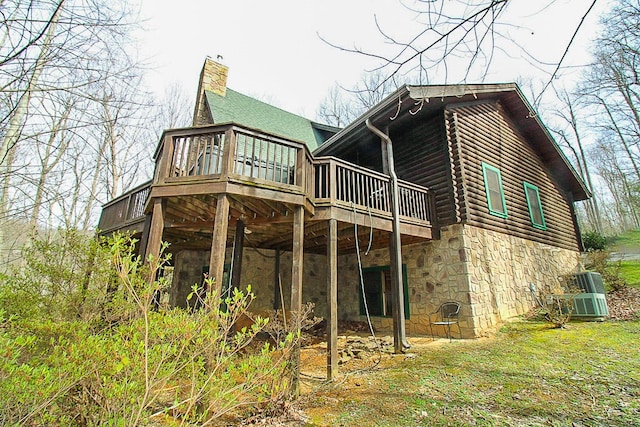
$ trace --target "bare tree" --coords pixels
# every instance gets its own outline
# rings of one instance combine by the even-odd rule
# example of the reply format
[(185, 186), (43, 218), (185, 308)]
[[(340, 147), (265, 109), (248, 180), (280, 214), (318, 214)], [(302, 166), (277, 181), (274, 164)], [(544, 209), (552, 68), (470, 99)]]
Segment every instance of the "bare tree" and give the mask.
[(350, 123), (370, 108), (377, 104), (393, 91), (397, 88), (393, 79), (387, 79), (379, 69), (378, 71), (363, 74), (359, 82), (350, 89), (345, 88), (337, 83), (332, 87), (319, 108), (317, 114), (318, 118), (328, 124), (338, 127), (343, 127)]
[[(162, 97), (155, 102), (155, 107), (157, 111), (155, 115), (156, 128), (160, 133), (164, 129), (183, 127), (190, 126), (192, 119), (191, 111), (193, 107), (194, 101), (191, 96), (187, 94), (183, 87), (178, 83), (173, 83), (166, 88)], [(161, 136), (158, 133), (158, 138)]]
[[(34, 227), (37, 226), (41, 210), (45, 204), (45, 198), (49, 188), (56, 188), (56, 185), (51, 186), (50, 177), (62, 160), (67, 154), (67, 148), (69, 144), (69, 132), (67, 132), (67, 124), (71, 111), (74, 107), (73, 100), (68, 100), (70, 101), (61, 105), (61, 112), (51, 111), (47, 113), (51, 119), (50, 131), (43, 142), (39, 135), (34, 136), (35, 147), (38, 157), (38, 164), (39, 172), (34, 177), (33, 184), (35, 188), (35, 192), (31, 204), (33, 207), (30, 216), (30, 222)], [(58, 107), (55, 104), (51, 106)]]
[[(61, 208), (71, 193), (86, 192), (86, 184), (75, 180), (81, 176), (86, 179), (87, 173), (78, 174), (74, 166), (82, 163), (84, 172), (89, 165), (103, 173), (106, 169), (101, 162), (89, 155), (96, 152), (89, 143), (108, 134), (112, 122), (124, 127), (124, 121), (132, 119), (134, 113), (126, 113), (116, 119), (104, 113), (100, 89), (111, 86), (119, 88), (110, 105), (119, 104), (119, 112), (133, 109), (124, 105), (140, 105), (136, 76), (140, 75), (141, 67), (133, 57), (131, 30), (136, 23), (136, 15), (124, 0), (0, 0), (0, 13), (3, 19), (0, 23), (0, 165), (0, 250), (6, 246), (6, 221), (20, 216), (33, 224), (49, 226), (65, 224), (64, 215), (70, 210)], [(140, 165), (140, 159), (133, 155), (126, 165), (119, 163), (111, 172), (113, 187), (121, 189), (131, 165)], [(118, 156), (128, 154), (121, 142), (115, 150)], [(107, 181), (107, 175), (98, 174), (100, 183)], [(110, 134), (112, 142), (118, 134)], [(133, 142), (143, 143), (140, 137)]]
[(638, 77), (640, 57), (640, 4), (635, 0), (621, 0), (602, 18), (604, 31), (594, 41), (594, 63), (587, 70), (583, 82), (578, 89), (587, 103), (591, 132), (595, 135), (596, 143), (591, 152), (591, 161), (606, 184), (615, 205), (614, 211), (619, 217), (616, 223), (637, 226), (638, 220), (636, 190), (640, 182), (640, 85)]
[(322, 121), (327, 124), (338, 127), (344, 127), (358, 116), (359, 114), (353, 112), (355, 108), (353, 107), (354, 101), (349, 98), (346, 91), (337, 83), (332, 86), (324, 100), (319, 107), (317, 113), (318, 120)]
[(585, 201), (585, 208), (587, 219), (591, 228), (601, 233), (603, 232), (603, 228), (597, 195), (593, 193), (594, 185), (589, 163), (587, 159), (585, 144), (581, 128), (581, 126), (587, 127), (587, 123), (583, 123), (585, 103), (583, 98), (579, 95), (571, 95), (567, 90), (556, 90), (556, 95), (560, 103), (553, 111), (555, 118), (559, 120), (561, 124), (551, 130), (559, 137), (560, 142), (571, 151), (574, 157), (574, 164), (584, 182), (586, 182), (592, 194), (592, 199)]
[(617, 231), (623, 231), (640, 226), (640, 219), (635, 201), (637, 194), (628, 178), (628, 174), (624, 170), (620, 162), (621, 156), (616, 151), (616, 147), (610, 143), (605, 139), (599, 139), (591, 151), (591, 157), (598, 173), (606, 185), (612, 197), (617, 218), (613, 225)]
[[(593, 0), (585, 4), (576, 1), (576, 7), (584, 7), (582, 18), (577, 22), (568, 24), (573, 28), (572, 36), (566, 43), (566, 47), (562, 55), (551, 63), (538, 60), (526, 50), (520, 40), (514, 36), (512, 30), (527, 26), (525, 21), (514, 22), (514, 16), (507, 13), (515, 2), (507, 0), (415, 0), (401, 3), (413, 14), (413, 20), (418, 23), (414, 32), (406, 33), (398, 29), (406, 26), (399, 25), (395, 16), (392, 23), (375, 16), (375, 23), (381, 37), (388, 49), (384, 52), (374, 48), (346, 47), (322, 37), (325, 42), (343, 51), (354, 53), (371, 59), (378, 64), (373, 70), (381, 70), (387, 79), (409, 75), (419, 84), (460, 82), (472, 77), (476, 80), (484, 80), (490, 70), (497, 53), (516, 51), (538, 66), (548, 69), (548, 82), (542, 89), (539, 96), (544, 92), (560, 71), (564, 61), (587, 17), (593, 10), (597, 0)], [(551, 8), (556, 0), (547, 0), (538, 5), (539, 11)]]

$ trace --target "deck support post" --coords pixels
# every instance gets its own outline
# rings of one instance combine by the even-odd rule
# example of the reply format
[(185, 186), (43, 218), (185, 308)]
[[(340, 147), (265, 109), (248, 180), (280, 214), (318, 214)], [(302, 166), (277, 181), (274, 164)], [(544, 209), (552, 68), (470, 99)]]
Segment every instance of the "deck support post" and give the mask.
[(226, 246), (228, 227), (228, 219), (230, 206), (228, 197), (224, 192), (218, 195), (213, 233), (210, 258), (209, 267), (209, 278), (214, 281), (210, 289), (206, 289), (208, 293), (215, 292), (216, 296), (220, 297), (222, 289)]
[(280, 257), (281, 253), (280, 249), (275, 249), (274, 272), (274, 294), (273, 309), (275, 310), (282, 309), (284, 313), (285, 308), (283, 305), (281, 289), (280, 272)]
[(337, 263), (338, 252), (337, 237), (337, 219), (329, 219), (328, 224), (327, 249), (327, 289), (328, 307), (327, 338), (327, 379), (331, 380), (337, 375), (338, 367), (337, 334), (338, 329), (337, 320)]
[[(292, 274), (291, 297), (291, 306), (292, 316), (300, 313), (302, 308), (302, 284), (303, 262), (304, 236), (304, 210), (302, 206), (295, 206), (293, 225), (293, 238), (292, 261)], [(299, 316), (295, 326), (296, 329), (300, 327), (300, 321)]]
[(244, 240), (245, 226), (244, 221), (239, 219), (236, 224), (236, 229), (234, 238), (232, 258), (230, 286), (231, 289), (239, 289), (242, 270), (242, 264), (244, 245)]
[(146, 261), (146, 257), (150, 231), (151, 229), (152, 218), (152, 214), (147, 214), (144, 221), (142, 233), (140, 238), (139, 249), (138, 253), (143, 259), (143, 261)]
[(392, 297), (392, 312), (394, 343), (394, 352), (397, 354), (404, 352), (403, 344), (404, 336), (403, 332), (404, 328), (404, 313), (403, 300), (404, 292), (402, 278), (402, 271), (401, 256), (397, 248), (398, 248), (393, 231), (390, 235), (389, 244), (391, 276), (392, 288), (393, 288)]
[[(296, 206), (294, 212), (293, 227), (293, 231), (291, 287), (291, 319), (292, 331), (296, 334), (300, 332), (301, 325), (302, 305), (302, 287), (304, 240), (304, 210), (303, 206)], [(298, 393), (300, 366), (300, 343), (299, 338), (293, 349), (292, 356), (292, 386), (294, 393)]]
[[(157, 259), (160, 255), (164, 226), (164, 219), (166, 204), (165, 200), (160, 198), (153, 199), (153, 208), (151, 216), (151, 222), (149, 227), (148, 238), (146, 242), (146, 247), (144, 259), (145, 263), (149, 259), (149, 255)], [(154, 280), (155, 278), (150, 278), (150, 280)]]

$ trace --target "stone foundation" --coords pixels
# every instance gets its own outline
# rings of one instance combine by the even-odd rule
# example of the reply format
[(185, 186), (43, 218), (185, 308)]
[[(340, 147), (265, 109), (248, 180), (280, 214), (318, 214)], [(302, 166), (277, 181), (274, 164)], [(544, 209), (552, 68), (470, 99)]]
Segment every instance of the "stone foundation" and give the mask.
[[(463, 239), (460, 232), (461, 227), (442, 230), (441, 239), (427, 243), (416, 244), (402, 247), (403, 264), (406, 264), (409, 305), (409, 318), (405, 321), (407, 335), (422, 335), (429, 334), (429, 314), (435, 310), (439, 303), (450, 300), (457, 300), (468, 291), (468, 275), (464, 259), (461, 255), (463, 246)], [(338, 290), (338, 312), (341, 319), (366, 321), (366, 317), (359, 314), (359, 284), (357, 258), (355, 254), (340, 257), (338, 272), (339, 279)], [(374, 251), (367, 256), (361, 255), (363, 268), (390, 265), (389, 250), (383, 249)], [(391, 332), (393, 325), (391, 317), (372, 317), (372, 322), (377, 331)], [(469, 336), (469, 325), (464, 313), (469, 307), (463, 307), (461, 322), (463, 334)]]
[[(461, 302), (460, 324), (463, 337), (476, 337), (492, 333), (508, 318), (526, 313), (533, 307), (534, 301), (528, 286), (533, 282), (538, 290), (559, 286), (559, 276), (580, 271), (579, 253), (475, 227), (457, 224), (441, 229), (441, 240), (402, 247), (403, 262), (406, 266), (409, 292), (409, 317), (406, 321), (407, 335), (429, 334), (429, 316), (442, 302), (453, 300)], [(357, 261), (355, 255), (340, 257), (339, 276), (339, 318), (365, 321), (366, 317), (359, 315), (359, 299)], [(379, 250), (362, 257), (363, 267), (381, 266), (390, 264), (388, 250)], [(392, 318), (373, 317), (372, 322), (378, 331), (392, 331)], [(441, 329), (433, 332), (442, 335), (445, 331)]]
[[(290, 304), (292, 256), (291, 252), (280, 252), (280, 281), (276, 276), (276, 250), (257, 250), (245, 248), (243, 255), (241, 283), (240, 288), (244, 291), (249, 284), (256, 298), (249, 309), (254, 313), (265, 313), (273, 309), (276, 296), (276, 287), (282, 287), (282, 298), (288, 311)], [(194, 284), (199, 284), (203, 282), (202, 267), (207, 267), (209, 263), (210, 251), (202, 251), (184, 250), (174, 254), (175, 266), (173, 279), (171, 287), (168, 291), (170, 305), (186, 308), (187, 304), (186, 300)], [(303, 271), (303, 302), (313, 302), (316, 306), (315, 311), (318, 316), (326, 316), (327, 310), (326, 283), (326, 256), (305, 253)], [(225, 255), (225, 264), (231, 264), (231, 249)]]
[(191, 292), (194, 284), (202, 284), (203, 280), (202, 267), (209, 264), (209, 252), (186, 250), (173, 254), (174, 262), (174, 272), (171, 286), (168, 291), (169, 295), (169, 304), (173, 307), (187, 308), (187, 297)]
[(582, 271), (579, 252), (560, 248), (474, 227), (465, 226), (463, 230), (464, 250), (469, 281), (469, 290), (462, 300), (470, 309), (468, 316), (468, 324), (473, 327), (473, 336), (477, 336), (496, 329), (504, 320), (528, 312), (535, 304), (529, 288), (531, 282), (538, 291), (555, 289), (560, 286), (561, 276)]
[[(492, 333), (508, 318), (522, 314), (533, 308), (534, 302), (528, 285), (532, 282), (539, 291), (558, 286), (560, 276), (580, 271), (580, 253), (466, 225), (456, 224), (442, 229), (440, 240), (402, 247), (403, 262), (406, 266), (408, 287), (409, 317), (406, 321), (407, 335), (429, 335), (429, 315), (444, 301), (453, 300), (461, 302), (460, 324), (463, 337), (472, 338)], [(273, 309), (278, 283), (275, 273), (275, 251), (246, 249), (243, 257), (242, 288), (251, 285), (256, 299), (249, 310), (262, 314)], [(359, 302), (360, 288), (357, 254), (338, 256), (338, 316), (340, 320), (366, 321), (366, 317), (361, 315)], [(175, 270), (170, 299), (170, 304), (183, 307), (193, 284), (202, 281), (202, 267), (209, 264), (209, 251), (183, 251), (175, 254)], [(303, 302), (314, 302), (316, 316), (326, 317), (328, 310), (326, 286), (326, 255), (305, 254), (303, 272)], [(290, 307), (291, 275), (291, 252), (282, 252), (280, 256), (280, 279), (285, 307)], [(382, 249), (361, 256), (363, 268), (390, 265), (388, 250)], [(372, 322), (377, 331), (391, 332), (392, 328), (392, 317), (373, 317)], [(231, 259), (230, 249), (225, 256), (228, 264)], [(444, 330), (433, 331), (441, 336)]]

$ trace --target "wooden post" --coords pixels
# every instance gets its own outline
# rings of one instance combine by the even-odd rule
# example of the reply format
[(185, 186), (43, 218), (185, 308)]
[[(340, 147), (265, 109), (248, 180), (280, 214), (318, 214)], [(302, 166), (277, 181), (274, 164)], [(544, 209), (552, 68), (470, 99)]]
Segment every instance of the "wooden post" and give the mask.
[(209, 278), (214, 280), (213, 287), (207, 290), (209, 292), (215, 291), (217, 296), (221, 295), (224, 270), (226, 244), (228, 227), (229, 203), (228, 197), (224, 192), (218, 195), (212, 241), (209, 268)]
[(245, 228), (244, 221), (239, 219), (236, 224), (236, 230), (234, 238), (233, 251), (232, 258), (230, 287), (233, 289), (238, 289), (240, 285), (241, 274), (242, 270), (242, 263), (244, 244), (244, 232)]
[[(301, 325), (302, 297), (302, 283), (303, 263), (304, 241), (304, 210), (302, 206), (296, 206), (294, 211), (293, 230), (292, 265), (291, 304), (291, 321), (292, 329), (294, 333), (299, 333)], [(292, 388), (295, 394), (298, 394), (300, 366), (300, 342), (299, 339), (292, 350)]]
[(164, 182), (165, 178), (172, 176), (173, 163), (174, 141), (173, 136), (169, 134), (165, 134), (164, 136), (162, 148), (159, 154), (161, 158), (157, 159), (156, 172), (154, 178), (154, 183)]
[(152, 214), (145, 215), (145, 219), (142, 232), (140, 239), (139, 248), (138, 254), (142, 257), (144, 262), (146, 259), (147, 249), (149, 240), (149, 236), (151, 228), (152, 218)]
[(304, 146), (297, 149), (296, 156), (296, 169), (295, 174), (296, 172), (295, 184), (303, 189), (306, 189), (306, 164), (305, 159), (306, 159)]
[(229, 128), (225, 133), (223, 152), (223, 158), (221, 166), (221, 177), (228, 177), (230, 173), (234, 173), (235, 155), (235, 150), (236, 142), (235, 133), (233, 128)]
[(329, 318), (327, 324), (327, 379), (331, 380), (337, 375), (338, 369), (337, 334), (338, 330), (337, 319), (337, 259), (338, 255), (337, 238), (337, 219), (330, 219), (328, 223), (327, 250), (327, 295), (329, 311)]
[(281, 301), (282, 297), (280, 289), (281, 288), (280, 275), (280, 249), (276, 249), (275, 255), (274, 278), (274, 294), (273, 309), (277, 311), (279, 307), (284, 311), (285, 307), (281, 307)]
[[(304, 234), (304, 211), (302, 206), (296, 206), (294, 214), (293, 229), (292, 267), (291, 302), (291, 311), (295, 313), (300, 313), (302, 305), (302, 284), (303, 262)], [(299, 321), (294, 327), (299, 328)]]
[(151, 221), (147, 243), (146, 242), (145, 263), (148, 259), (151, 256), (158, 258), (160, 254), (161, 245), (164, 226), (164, 217), (166, 202), (160, 198), (153, 199), (153, 210), (151, 216)]
[(394, 352), (398, 354), (403, 352), (403, 336), (402, 331), (404, 327), (404, 309), (403, 305), (404, 301), (398, 296), (403, 295), (402, 267), (396, 240), (393, 232), (390, 233), (389, 246), (391, 270), (391, 282), (393, 290), (392, 295), (392, 315), (393, 325), (394, 347)]
[(328, 195), (332, 205), (337, 198), (337, 183), (338, 179), (336, 162), (332, 159), (329, 159), (329, 168), (328, 175), (330, 182), (329, 181)]
[(382, 165), (382, 172), (387, 175), (389, 175), (389, 164), (388, 160), (387, 143), (383, 140), (381, 140)]

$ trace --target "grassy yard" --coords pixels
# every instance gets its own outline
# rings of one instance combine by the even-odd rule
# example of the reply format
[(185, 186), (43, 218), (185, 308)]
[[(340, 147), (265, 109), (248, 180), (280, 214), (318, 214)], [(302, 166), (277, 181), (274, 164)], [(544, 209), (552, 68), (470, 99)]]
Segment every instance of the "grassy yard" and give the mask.
[(544, 323), (524, 321), (506, 325), (495, 338), (430, 345), (411, 356), (388, 356), (378, 368), (348, 375), (341, 382), (307, 396), (303, 409), (310, 417), (308, 426), (630, 426), (640, 426), (640, 351), (638, 345), (640, 337), (640, 322), (572, 322), (566, 330), (551, 329)]
[(616, 252), (624, 251), (630, 249), (637, 251), (640, 251), (640, 229), (636, 230), (633, 230), (614, 237), (610, 241), (608, 248), (610, 250)]
[[(626, 232), (622, 234), (609, 239), (609, 242), (607, 246), (607, 251), (636, 255), (640, 254), (640, 229)], [(635, 287), (640, 288), (640, 260), (636, 259), (627, 259), (620, 262), (620, 274), (625, 280), (628, 285)]]
[(622, 261), (620, 264), (620, 273), (621, 275), (629, 286), (640, 288), (640, 261)]

